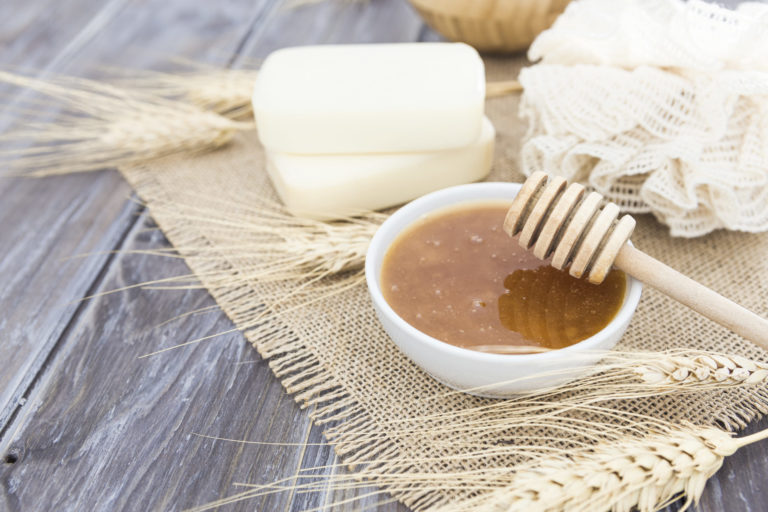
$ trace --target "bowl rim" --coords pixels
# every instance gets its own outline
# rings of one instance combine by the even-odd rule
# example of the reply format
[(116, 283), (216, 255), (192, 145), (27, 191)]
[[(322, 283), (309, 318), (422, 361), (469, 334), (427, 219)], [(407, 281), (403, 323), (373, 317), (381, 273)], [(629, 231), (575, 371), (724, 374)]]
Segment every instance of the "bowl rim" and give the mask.
[[(626, 289), (623, 303), (613, 319), (602, 329), (592, 336), (566, 347), (546, 352), (530, 354), (500, 354), (477, 351), (453, 345), (433, 337), (421, 331), (406, 321), (396, 313), (385, 299), (381, 290), (379, 274), (374, 267), (377, 260), (382, 261), (387, 251), (398, 235), (428, 213), (461, 205), (486, 201), (511, 200), (521, 187), (521, 183), (503, 182), (481, 182), (448, 187), (422, 196), (408, 203), (389, 216), (377, 230), (370, 242), (365, 259), (365, 275), (369, 293), (376, 307), (410, 337), (437, 350), (455, 356), (480, 362), (503, 362), (507, 364), (518, 362), (549, 361), (569, 356), (575, 352), (582, 353), (594, 349), (630, 321), (639, 302), (642, 290), (642, 283), (626, 273)], [(463, 198), (428, 207), (429, 203), (453, 196), (466, 196)], [(405, 225), (394, 233), (390, 242), (384, 245), (384, 239), (400, 221)], [(483, 192), (489, 194), (498, 190), (499, 194), (497, 198), (478, 196)], [(509, 197), (504, 197), (504, 193), (509, 193)]]

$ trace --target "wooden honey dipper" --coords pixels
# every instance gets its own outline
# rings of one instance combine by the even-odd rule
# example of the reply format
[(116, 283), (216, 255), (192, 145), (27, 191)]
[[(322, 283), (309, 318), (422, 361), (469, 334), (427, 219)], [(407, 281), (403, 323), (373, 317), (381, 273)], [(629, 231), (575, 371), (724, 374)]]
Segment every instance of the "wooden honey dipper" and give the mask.
[(520, 246), (532, 250), (535, 256), (541, 259), (551, 258), (551, 265), (560, 270), (570, 265), (569, 274), (578, 278), (586, 275), (591, 283), (599, 284), (603, 281), (613, 265), (639, 280), (657, 289), (703, 315), (768, 350), (768, 321), (633, 247), (628, 242), (636, 223), (631, 216), (625, 215), (619, 219), (619, 206), (609, 202), (599, 208), (604, 196), (595, 192), (586, 193), (585, 188), (578, 184), (568, 185), (563, 177), (549, 177), (543, 172), (536, 172), (525, 181), (510, 208), (504, 222), (504, 230), (509, 236), (519, 235)]

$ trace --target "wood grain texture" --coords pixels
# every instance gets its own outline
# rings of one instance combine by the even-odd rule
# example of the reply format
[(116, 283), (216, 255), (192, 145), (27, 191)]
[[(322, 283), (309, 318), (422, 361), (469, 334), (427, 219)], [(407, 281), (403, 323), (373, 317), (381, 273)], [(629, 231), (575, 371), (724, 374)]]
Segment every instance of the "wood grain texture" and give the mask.
[[(0, 360), (4, 363), (0, 378), (0, 432), (14, 411), (25, 389), (37, 373), (76, 309), (75, 301), (82, 297), (106, 261), (106, 256), (69, 261), (64, 259), (83, 252), (107, 250), (113, 247), (122, 236), (136, 208), (126, 202), (131, 190), (113, 173), (46, 180), (0, 179), (0, 221), (3, 227), (0, 242), (4, 255), (0, 263), (0, 303), (3, 313), (0, 317), (0, 328), (6, 336), (0, 347)], [(78, 48), (78, 35), (91, 25), (94, 18), (105, 17), (101, 2), (94, 0), (73, 0), (70, 10), (60, 11), (55, 2), (27, 2), (14, 0), (3, 4), (2, 12), (10, 15), (0, 16), (0, 32), (3, 36), (0, 65), (13, 68), (23, 67), (50, 68), (57, 59), (64, 58)], [(5, 126), (13, 120), (10, 115), (0, 118), (0, 125)], [(3, 106), (14, 101), (12, 95)]]
[[(198, 290), (152, 291), (136, 289), (89, 300), (65, 335), (55, 355), (29, 393), (24, 413), (14, 425), (14, 440), (7, 451), (18, 455), (18, 462), (2, 469), (5, 510), (41, 510), (50, 507), (60, 510), (179, 510), (215, 500), (236, 481), (248, 482), (290, 476), (299, 464), (297, 450), (260, 451), (238, 443), (213, 441), (194, 434), (240, 439), (269, 433), (265, 441), (302, 443), (306, 430), (292, 428), (303, 414), (284, 393), (264, 363), (254, 359), (254, 352), (236, 332), (141, 360), (140, 356), (188, 340), (229, 330), (233, 326), (218, 312), (182, 319), (154, 328), (172, 316), (214, 304), (208, 294)], [(105, 291), (151, 279), (186, 273), (188, 268), (178, 259), (119, 255), (98, 284), (97, 291)], [(125, 249), (139, 249), (167, 245), (159, 231), (146, 231), (146, 214), (128, 235)], [(288, 498), (279, 495), (263, 502), (264, 510), (272, 510)]]
[(385, 43), (390, 42), (411, 42), (417, 40), (422, 30), (423, 24), (413, 10), (404, 0), (373, 0), (366, 2), (348, 2), (331, 0), (292, 9), (288, 9), (282, 6), (269, 12), (253, 32), (253, 37), (243, 46), (242, 55), (246, 63), (257, 63), (273, 51), (282, 47), (315, 44)]
[[(217, 309), (156, 326), (177, 315), (214, 304), (204, 290), (168, 291), (132, 290), (78, 303), (82, 296), (189, 271), (180, 260), (135, 255), (98, 255), (70, 261), (64, 258), (83, 252), (166, 247), (168, 241), (151, 227), (149, 216), (127, 199), (131, 192), (114, 171), (37, 180), (0, 181), (0, 283), (0, 362), (0, 457), (9, 462), (0, 462), (0, 510), (182, 510), (243, 491), (236, 483), (260, 484), (295, 475), (297, 470), (338, 463), (331, 448), (323, 443), (321, 428), (313, 427), (252, 348), (236, 332), (140, 360), (139, 355), (233, 328)], [(161, 67), (167, 55), (183, 55), (199, 60), (251, 67), (275, 48), (298, 44), (438, 40), (403, 0), (372, 0), (362, 3), (329, 1), (291, 10), (278, 1), (191, 2), (184, 0), (70, 0), (66, 2), (6, 0), (2, 3), (0, 23), (0, 66), (23, 66), (75, 73), (97, 74), (99, 65)], [(709, 483), (698, 511), (762, 510), (767, 497), (766, 442), (740, 450)], [(220, 510), (308, 510), (366, 493), (282, 493), (232, 504)], [(396, 503), (376, 505), (383, 497), (369, 497), (340, 509), (406, 510)], [(292, 445), (257, 445), (209, 439), (200, 435)]]
[[(114, 247), (135, 220), (136, 207), (129, 199), (132, 191), (115, 171), (39, 179), (0, 179), (0, 218), (3, 222), (3, 243), (5, 256), (0, 263), (0, 282), (7, 283), (0, 291), (0, 304), (6, 305), (0, 324), (11, 340), (0, 346), (0, 360), (6, 362), (5, 371), (0, 374), (0, 431), (13, 414), (24, 391), (41, 367), (76, 309), (76, 301), (85, 296), (94, 279), (108, 261), (107, 252)], [(24, 23), (13, 22), (13, 32), (31, 41), (13, 44), (21, 48), (13, 61), (0, 61), (5, 66), (26, 66), (23, 51), (29, 52), (30, 63), (41, 68), (43, 73), (58, 72), (94, 76), (105, 66), (148, 67), (167, 61), (169, 57), (178, 56), (219, 63), (235, 53), (261, 12), (275, 3), (268, 0), (212, 3), (191, 8), (184, 0), (146, 0), (130, 2), (117, 0), (106, 3), (95, 0), (76, 0), (60, 13), (45, 4), (16, 2), (19, 10), (36, 8), (35, 14), (23, 16)], [(102, 253), (89, 258), (67, 259), (81, 253)], [(52, 48), (62, 48), (58, 54), (51, 53)], [(58, 37), (59, 26), (65, 35)]]

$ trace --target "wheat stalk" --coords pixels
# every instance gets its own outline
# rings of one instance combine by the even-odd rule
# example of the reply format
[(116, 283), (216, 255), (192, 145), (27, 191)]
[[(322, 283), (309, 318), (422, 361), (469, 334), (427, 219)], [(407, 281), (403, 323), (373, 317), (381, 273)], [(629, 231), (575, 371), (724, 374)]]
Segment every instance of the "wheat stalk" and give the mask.
[(768, 437), (768, 429), (743, 438), (733, 438), (730, 434), (716, 428), (687, 425), (674, 429), (668, 429), (639, 438), (631, 437), (608, 443), (602, 443), (571, 455), (559, 455), (538, 460), (533, 464), (517, 469), (509, 486), (462, 502), (438, 508), (439, 512), (455, 512), (467, 510), (484, 512), (547, 511), (590, 512), (600, 510), (628, 512), (636, 508), (641, 512), (658, 510), (684, 495), (683, 511), (699, 499), (707, 481), (720, 467), (725, 457), (746, 445)]
[[(405, 415), (389, 420), (378, 420), (375, 432), (345, 428), (344, 433), (359, 437), (387, 435), (408, 438), (422, 438), (434, 446), (435, 436), (440, 436), (448, 445), (486, 446), (488, 439), (509, 439), (512, 430), (523, 437), (522, 428), (546, 424), (548, 430), (569, 429), (569, 440), (574, 442), (581, 437), (583, 441), (606, 438), (605, 430), (612, 432), (620, 425), (637, 435), (650, 425), (648, 418), (631, 413), (648, 398), (705, 392), (721, 389), (741, 388), (758, 390), (765, 381), (728, 379), (682, 383), (674, 380), (672, 384), (647, 383), (639, 377), (642, 373), (639, 369), (658, 366), (672, 367), (668, 362), (681, 359), (682, 350), (667, 352), (634, 352), (606, 353), (604, 361), (596, 365), (593, 373), (560, 387), (528, 393), (489, 403), (462, 402), (458, 405), (451, 399), (459, 392), (451, 391), (413, 401), (417, 411), (422, 400), (425, 406), (443, 403), (451, 404), (444, 412), (421, 415)], [(709, 352), (699, 352), (697, 358), (742, 360), (742, 368), (763, 364), (736, 356), (730, 356)], [(543, 372), (536, 375), (537, 379), (558, 376), (555, 372)], [(719, 418), (726, 425), (739, 420)]]
[[(197, 195), (188, 193), (183, 201), (166, 202), (158, 201), (152, 204), (152, 213), (165, 221), (193, 222), (204, 231), (216, 232), (216, 242), (212, 245), (203, 242), (177, 245), (173, 250), (187, 258), (215, 259), (223, 253), (228, 259), (241, 261), (239, 278), (256, 281), (303, 280), (336, 276), (342, 273), (361, 269), (372, 236), (386, 218), (386, 214), (369, 211), (361, 212), (359, 216), (330, 222), (292, 216), (283, 205), (257, 195), (246, 195), (245, 201), (236, 201), (232, 198), (204, 198), (207, 206), (203, 206)], [(163, 250), (156, 254), (167, 255)]]
[(516, 80), (506, 80), (504, 81), (492, 81), (486, 83), (486, 98), (492, 98), (522, 92), (523, 88), (520, 82)]
[(705, 353), (693, 356), (679, 355), (671, 355), (667, 358), (653, 361), (648, 361), (638, 367), (636, 371), (642, 380), (647, 383), (656, 385), (707, 384), (763, 384), (768, 382), (768, 364), (758, 361), (750, 360), (740, 356), (710, 353)]
[(243, 119), (253, 115), (251, 99), (258, 71), (254, 70), (212, 69), (204, 69), (177, 73), (142, 71), (135, 73), (129, 78), (118, 80), (119, 85), (158, 96), (187, 102), (206, 110), (211, 110), (233, 119)]
[[(721, 466), (725, 457), (748, 445), (768, 437), (768, 429), (749, 436), (735, 438), (729, 433), (713, 427), (653, 421), (644, 435), (628, 433), (607, 435), (605, 440), (586, 447), (533, 452), (521, 463), (480, 469), (462, 469), (461, 460), (492, 458), (499, 454), (489, 450), (465, 452), (452, 458), (404, 456), (394, 461), (375, 458), (357, 461), (355, 470), (342, 464), (305, 468), (293, 476), (266, 484), (239, 484), (249, 490), (193, 509), (199, 511), (212, 509), (222, 505), (285, 491), (312, 492), (346, 491), (367, 488), (373, 483), (385, 487), (371, 494), (390, 493), (421, 496), (425, 493), (439, 492), (443, 498), (434, 498), (433, 503), (421, 508), (435, 512), (531, 512), (655, 511), (683, 497), (682, 511), (697, 502), (708, 480)], [(347, 467), (351, 471), (327, 473), (329, 469)], [(251, 444), (263, 444), (256, 442), (218, 439)], [(458, 463), (458, 470), (442, 464)], [(329, 502), (328, 507), (339, 505), (346, 502)], [(439, 466), (417, 471), (435, 463)]]
[[(87, 171), (138, 163), (179, 152), (196, 152), (216, 148), (225, 144), (239, 131), (253, 128), (253, 124), (235, 121), (186, 103), (133, 92), (90, 80), (74, 78), (57, 78), (46, 81), (0, 71), (0, 82), (35, 91), (47, 97), (42, 103), (32, 103), (32, 111), (45, 107), (55, 107), (62, 111), (54, 123), (44, 122), (27, 122), (23, 127), (0, 134), (0, 143), (13, 147), (0, 151), (0, 161), (11, 174), (39, 176)], [(9, 108), (24, 109), (30, 106), (21, 99), (22, 104), (11, 104)]]

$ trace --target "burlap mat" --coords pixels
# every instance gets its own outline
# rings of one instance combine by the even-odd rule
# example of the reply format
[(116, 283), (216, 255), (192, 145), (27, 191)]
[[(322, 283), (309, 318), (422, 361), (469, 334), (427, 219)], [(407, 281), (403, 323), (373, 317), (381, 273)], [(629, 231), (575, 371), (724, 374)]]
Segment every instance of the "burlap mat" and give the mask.
[[(313, 418), (331, 423), (330, 440), (347, 461), (376, 458), (388, 462), (391, 471), (406, 472), (426, 469), (406, 462), (414, 457), (457, 456), (463, 448), (453, 449), (443, 436), (385, 435), (374, 440), (358, 433), (377, 431), (377, 426), (394, 418), (429, 415), (493, 401), (460, 394), (443, 395), (446, 389), (401, 355), (378, 323), (363, 283), (344, 292), (253, 326), (266, 296), (290, 292), (291, 285), (276, 283), (267, 284), (246, 278), (252, 262), (240, 253), (233, 257), (231, 228), (224, 235), (213, 225), (169, 213), (168, 203), (194, 203), (215, 210), (237, 209), (259, 197), (275, 197), (263, 166), (263, 154), (255, 133), (247, 133), (223, 150), (194, 157), (176, 157), (121, 170), (145, 202), (172, 244), (180, 248), (205, 242), (213, 251), (214, 257), (189, 256), (186, 261), (237, 326), (248, 326), (243, 334), (270, 363), (286, 388), (298, 401), (314, 405)], [(641, 217), (632, 240), (641, 249), (762, 315), (768, 316), (768, 236), (719, 231), (698, 239), (671, 239), (666, 228), (649, 217)], [(629, 350), (662, 350), (674, 347), (693, 347), (737, 354), (763, 360), (765, 352), (647, 287), (635, 316), (620, 346)], [(738, 390), (648, 399), (631, 404), (632, 409), (665, 419), (736, 427), (766, 411), (767, 397), (758, 390)], [(517, 118), (517, 96), (488, 100), (487, 111), (498, 132), (494, 169), (488, 180), (519, 181), (518, 151), (525, 128)], [(439, 502), (455, 491), (399, 490), (394, 495), (417, 510)], [(488, 61), (489, 79), (516, 77), (521, 61)], [(495, 459), (458, 461), (445, 458), (440, 468), (475, 469), (515, 462)], [(213, 269), (241, 277), (236, 285), (224, 286), (207, 278)], [(290, 299), (281, 305), (282, 309), (294, 307)], [(440, 395), (439, 400), (422, 399)]]

